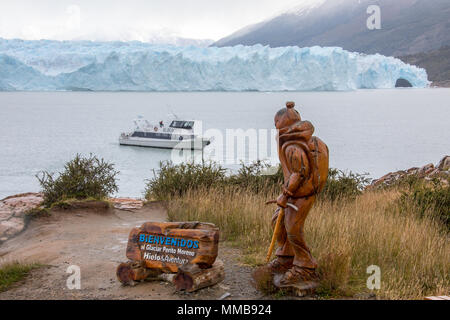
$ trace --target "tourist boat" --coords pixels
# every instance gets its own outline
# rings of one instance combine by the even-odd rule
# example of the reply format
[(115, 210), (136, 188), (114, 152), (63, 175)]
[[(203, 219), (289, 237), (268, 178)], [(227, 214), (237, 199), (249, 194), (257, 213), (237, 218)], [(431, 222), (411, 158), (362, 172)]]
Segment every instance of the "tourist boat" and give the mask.
[(206, 146), (210, 144), (210, 140), (202, 137), (198, 131), (201, 129), (198, 125), (199, 121), (191, 120), (172, 120), (167, 127), (163, 121), (161, 121), (157, 124), (153, 124), (146, 120), (141, 118), (134, 120), (135, 126), (134, 132), (126, 133), (122, 133), (119, 138), (120, 145), (126, 145), (147, 147), (171, 149), (184, 149), (201, 150)]

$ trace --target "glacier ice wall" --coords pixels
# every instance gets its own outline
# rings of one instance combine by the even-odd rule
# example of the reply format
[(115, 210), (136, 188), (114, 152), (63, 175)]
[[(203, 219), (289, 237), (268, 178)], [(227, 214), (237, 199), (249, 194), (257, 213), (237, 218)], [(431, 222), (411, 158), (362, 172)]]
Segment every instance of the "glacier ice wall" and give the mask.
[(367, 55), (350, 52), (337, 47), (309, 47), (305, 48), (293, 47), (272, 48), (260, 45), (217, 48), (179, 47), (164, 45), (155, 45), (137, 42), (52, 41), (48, 40), (34, 41), (0, 39), (0, 90), (78, 90), (111, 91), (125, 90), (136, 91), (266, 91), (353, 90), (363, 88), (393, 88), (398, 78), (406, 79), (415, 87), (425, 87), (429, 85), (425, 70), (404, 63), (397, 59), (380, 55)]

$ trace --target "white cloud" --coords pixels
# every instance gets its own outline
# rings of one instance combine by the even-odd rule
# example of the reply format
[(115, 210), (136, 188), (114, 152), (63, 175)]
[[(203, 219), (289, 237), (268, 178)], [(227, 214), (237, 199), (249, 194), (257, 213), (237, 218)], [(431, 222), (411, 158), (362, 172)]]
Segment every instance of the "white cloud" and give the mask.
[(80, 30), (81, 26), (81, 10), (79, 6), (77, 5), (71, 5), (67, 7), (66, 12), (68, 14), (68, 18), (66, 24), (66, 28), (70, 30)]
[(227, 35), (246, 25), (258, 22), (272, 15), (276, 12), (285, 9), (302, 0), (154, 0), (24, 0), (0, 1), (0, 37), (9, 38), (40, 39), (40, 38), (51, 39), (128, 40), (138, 40), (142, 41), (157, 34), (161, 34), (176, 37), (217, 39)]

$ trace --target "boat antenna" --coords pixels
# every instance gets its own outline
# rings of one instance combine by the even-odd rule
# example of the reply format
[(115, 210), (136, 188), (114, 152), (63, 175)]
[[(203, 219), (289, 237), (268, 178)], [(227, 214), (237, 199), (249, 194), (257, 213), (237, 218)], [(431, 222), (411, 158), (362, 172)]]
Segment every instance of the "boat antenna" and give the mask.
[(173, 116), (176, 120), (179, 120), (179, 118), (173, 111), (170, 105), (168, 103), (166, 106), (168, 110), (169, 108), (169, 115)]

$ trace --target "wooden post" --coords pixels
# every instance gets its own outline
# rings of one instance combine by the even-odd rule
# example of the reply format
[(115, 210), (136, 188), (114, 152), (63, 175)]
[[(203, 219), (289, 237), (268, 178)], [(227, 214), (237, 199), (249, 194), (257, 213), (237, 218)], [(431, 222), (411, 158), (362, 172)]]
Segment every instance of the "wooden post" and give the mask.
[(217, 259), (211, 268), (204, 269), (200, 268), (198, 264), (188, 264), (183, 266), (179, 268), (178, 272), (173, 281), (176, 287), (176, 291), (182, 291), (193, 292), (200, 289), (216, 284), (224, 280), (225, 275), (223, 262), (221, 260)]
[(125, 263), (121, 263), (118, 267), (116, 273), (118, 280), (122, 283), (126, 285), (134, 285), (136, 281), (138, 281), (153, 277), (157, 277), (161, 274), (161, 270), (157, 269), (150, 269), (145, 267), (145, 262), (139, 261), (130, 261)]

